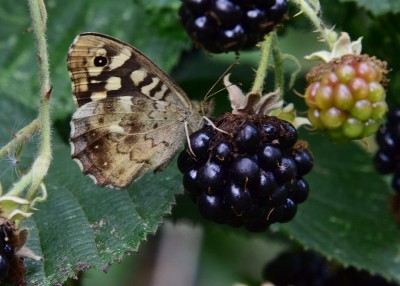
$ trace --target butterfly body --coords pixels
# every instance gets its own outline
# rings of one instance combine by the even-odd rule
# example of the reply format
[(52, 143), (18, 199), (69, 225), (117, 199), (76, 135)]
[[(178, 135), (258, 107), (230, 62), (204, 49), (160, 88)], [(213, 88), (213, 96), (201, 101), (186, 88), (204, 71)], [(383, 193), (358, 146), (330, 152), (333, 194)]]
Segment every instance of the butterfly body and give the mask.
[(72, 150), (72, 157), (78, 164), (84, 174), (90, 176), (98, 185), (120, 188), (124, 188), (151, 169), (161, 171), (166, 167), (180, 147), (185, 137), (185, 123), (192, 132), (198, 129), (203, 115), (201, 111), (193, 107), (192, 103), (181, 88), (149, 59), (134, 47), (108, 36), (95, 33), (85, 33), (77, 36), (70, 48), (67, 61), (72, 83), (73, 96), (78, 109), (72, 117), (70, 141)]

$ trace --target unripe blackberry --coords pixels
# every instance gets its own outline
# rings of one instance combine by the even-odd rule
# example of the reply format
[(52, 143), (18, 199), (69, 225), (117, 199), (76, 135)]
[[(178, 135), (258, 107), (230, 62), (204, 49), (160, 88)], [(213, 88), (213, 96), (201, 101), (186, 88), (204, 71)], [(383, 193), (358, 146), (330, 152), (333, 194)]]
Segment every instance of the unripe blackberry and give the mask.
[[(207, 219), (220, 223), (225, 223), (235, 227), (243, 226), (250, 231), (265, 231), (272, 223), (289, 221), (294, 217), (298, 204), (304, 202), (309, 192), (309, 187), (303, 177), (312, 169), (313, 159), (305, 141), (297, 141), (297, 132), (292, 124), (272, 116), (249, 115), (225, 113), (214, 121), (214, 127), (207, 126), (191, 135), (185, 148), (179, 156), (178, 161), (179, 169), (184, 173), (183, 182), (185, 191), (197, 205), (201, 215)], [(191, 153), (191, 148), (196, 155)], [(208, 146), (206, 152), (204, 146)], [(200, 150), (205, 153), (199, 154)]]
[(306, 77), (308, 84), (305, 93), (305, 101), (309, 108), (308, 117), (313, 126), (318, 129), (326, 131), (333, 141), (340, 142), (367, 137), (375, 133), (382, 122), (387, 109), (385, 100), (386, 94), (384, 87), (385, 80), (384, 75), (386, 72), (386, 63), (380, 61), (373, 57), (366, 55), (362, 55), (350, 54), (334, 59), (327, 63), (315, 67), (308, 73)]
[(244, 50), (254, 47), (257, 43), (263, 39), (264, 35), (270, 32), (280, 23), (286, 18), (287, 4), (286, 0), (275, 0), (267, 1), (249, 0), (245, 1), (237, 0), (183, 0), (179, 12), (180, 21), (184, 28), (188, 34), (196, 44), (213, 53)]

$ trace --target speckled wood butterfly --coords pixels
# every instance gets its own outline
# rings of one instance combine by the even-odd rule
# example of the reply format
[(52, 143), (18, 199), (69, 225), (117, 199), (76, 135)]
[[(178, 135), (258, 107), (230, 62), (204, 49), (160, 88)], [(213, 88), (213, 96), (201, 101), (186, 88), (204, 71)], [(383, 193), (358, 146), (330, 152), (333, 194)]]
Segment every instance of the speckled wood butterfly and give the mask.
[(94, 33), (84, 33), (77, 36), (69, 49), (67, 62), (72, 84), (73, 97), (78, 108), (72, 117), (70, 141), (73, 159), (77, 162), (84, 174), (90, 176), (98, 185), (119, 188), (124, 188), (147, 171), (151, 169), (158, 171), (165, 169), (179, 148), (185, 136), (185, 123), (192, 132), (199, 129), (204, 109), (199, 106), (193, 105), (182, 89), (152, 61), (132, 46), (106, 35)]

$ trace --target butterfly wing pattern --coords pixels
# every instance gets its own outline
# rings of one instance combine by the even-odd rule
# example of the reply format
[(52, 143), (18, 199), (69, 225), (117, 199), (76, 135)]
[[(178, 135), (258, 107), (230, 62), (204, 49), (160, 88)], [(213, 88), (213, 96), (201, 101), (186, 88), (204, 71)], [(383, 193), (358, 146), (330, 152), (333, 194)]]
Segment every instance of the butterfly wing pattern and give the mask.
[(185, 121), (193, 132), (199, 128), (201, 116), (198, 110), (194, 110), (192, 104), (182, 89), (152, 61), (132, 46), (106, 35), (94, 33), (83, 33), (76, 37), (69, 50), (67, 63), (72, 83), (73, 97), (78, 108), (71, 120), (71, 131), (70, 140), (72, 157), (78, 164), (84, 174), (90, 176), (98, 185), (119, 188), (124, 188), (149, 170), (161, 171), (166, 167), (180, 147), (185, 135)]

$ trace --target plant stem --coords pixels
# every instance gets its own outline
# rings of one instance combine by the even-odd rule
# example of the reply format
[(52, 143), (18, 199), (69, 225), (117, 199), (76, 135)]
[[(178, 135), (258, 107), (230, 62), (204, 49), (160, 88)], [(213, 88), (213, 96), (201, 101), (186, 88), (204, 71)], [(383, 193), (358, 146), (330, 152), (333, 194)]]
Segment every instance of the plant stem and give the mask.
[(270, 33), (265, 36), (263, 43), (262, 41), (261, 50), (261, 57), (259, 65), (257, 70), (256, 73), (255, 79), (251, 90), (251, 93), (258, 94), (262, 92), (264, 81), (267, 75), (268, 62), (270, 54), (272, 41), (272, 33)]
[(9, 142), (9, 143), (0, 149), (0, 159), (4, 158), (6, 156), (12, 152), (12, 150), (16, 150), (17, 146), (21, 145), (22, 144), (28, 139), (40, 128), (40, 124), (38, 119), (37, 118), (21, 129), (14, 135), (14, 139)]
[(318, 0), (292, 0), (309, 19), (321, 35), (322, 39), (326, 42), (330, 49), (332, 49), (334, 44), (337, 39), (337, 33), (333, 31), (333, 29), (328, 28), (322, 20), (320, 16), (321, 12), (320, 5)]
[(32, 24), (35, 37), (35, 42), (38, 54), (40, 87), (41, 101), (38, 117), (40, 128), (40, 139), (39, 152), (29, 172), (22, 177), (19, 181), (15, 183), (7, 195), (18, 195), (30, 185), (26, 198), (29, 201), (33, 200), (39, 187), (47, 173), (51, 162), (51, 140), (50, 127), (51, 129), (49, 100), (51, 93), (49, 63), (48, 57), (46, 37), (45, 38), (47, 15), (43, 0), (28, 0), (28, 2), (32, 19)]
[(274, 90), (277, 90), (279, 87), (280, 93), (280, 97), (282, 97), (284, 93), (284, 78), (283, 65), (283, 61), (280, 49), (278, 47), (277, 42), (277, 38), (276, 33), (274, 33), (273, 38), (273, 42), (274, 42), (272, 50), (272, 54), (274, 62), (275, 81), (275, 85)]

